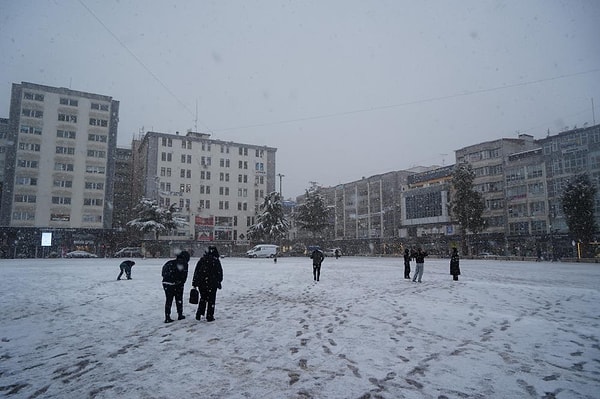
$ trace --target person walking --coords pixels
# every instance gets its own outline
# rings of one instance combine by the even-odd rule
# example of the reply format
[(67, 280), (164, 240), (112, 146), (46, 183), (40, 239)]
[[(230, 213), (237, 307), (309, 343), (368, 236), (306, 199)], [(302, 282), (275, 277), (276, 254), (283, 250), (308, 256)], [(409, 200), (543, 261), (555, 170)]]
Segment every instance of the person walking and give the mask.
[(410, 279), (410, 274), (411, 270), (410, 267), (410, 263), (411, 257), (410, 252), (408, 248), (406, 248), (404, 252), (404, 278), (406, 279)]
[(120, 280), (122, 275), (125, 273), (127, 279), (130, 280), (131, 278), (131, 270), (133, 265), (135, 265), (135, 262), (130, 260), (126, 260), (120, 263), (120, 272), (116, 280)]
[(321, 265), (324, 259), (324, 255), (322, 251), (317, 248), (312, 252), (311, 257), (312, 261), (313, 259), (313, 273), (314, 281), (319, 281), (320, 279), (320, 275)]
[(222, 288), (223, 273), (218, 250), (215, 246), (209, 246), (207, 251), (197, 263), (194, 273), (192, 285), (200, 291), (200, 298), (198, 308), (195, 316), (196, 320), (200, 320), (206, 311), (206, 320), (210, 322), (214, 321), (214, 315), (216, 300), (216, 296), (217, 290)]
[(428, 253), (424, 251), (419, 247), (417, 250), (416, 254), (414, 256), (416, 263), (416, 268), (412, 281), (416, 283), (417, 279), (420, 284), (421, 282), (424, 270), (424, 258), (429, 255), (428, 254)]
[(458, 251), (456, 247), (453, 247), (450, 262), (450, 273), (453, 277), (453, 281), (458, 281), (458, 277), (461, 273), (460, 274), (459, 260), (459, 256)]
[(178, 320), (186, 319), (183, 313), (183, 297), (184, 285), (187, 279), (188, 273), (188, 264), (190, 257), (189, 253), (185, 250), (177, 254), (176, 258), (168, 261), (164, 265), (162, 269), (162, 283), (165, 294), (165, 323), (173, 322), (170, 316), (173, 299), (175, 299), (178, 316)]

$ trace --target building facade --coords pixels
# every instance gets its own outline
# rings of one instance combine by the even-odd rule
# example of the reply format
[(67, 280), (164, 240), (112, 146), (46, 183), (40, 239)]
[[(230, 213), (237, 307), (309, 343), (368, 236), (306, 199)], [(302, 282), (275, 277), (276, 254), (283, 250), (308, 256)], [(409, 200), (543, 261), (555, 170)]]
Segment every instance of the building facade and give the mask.
[(235, 244), (247, 244), (247, 230), (254, 224), (256, 215), (266, 195), (275, 190), (276, 148), (212, 139), (209, 134), (188, 131), (186, 135), (147, 132), (139, 142), (133, 144), (134, 181), (137, 188), (137, 201), (142, 197), (155, 200), (164, 208), (174, 204), (178, 210), (177, 216), (188, 224), (162, 236), (162, 240), (181, 241), (214, 241)]
[(23, 252), (30, 256), (40, 253), (39, 237), (42, 231), (54, 232), (53, 250), (90, 249), (96, 252), (102, 240), (96, 232), (111, 228), (113, 211), (113, 181), (119, 108), (119, 102), (108, 96), (23, 82), (12, 86), (10, 113), (4, 148), (4, 166), (2, 180), (2, 195), (0, 201), (0, 224), (3, 228), (3, 244), (15, 247), (23, 244)]

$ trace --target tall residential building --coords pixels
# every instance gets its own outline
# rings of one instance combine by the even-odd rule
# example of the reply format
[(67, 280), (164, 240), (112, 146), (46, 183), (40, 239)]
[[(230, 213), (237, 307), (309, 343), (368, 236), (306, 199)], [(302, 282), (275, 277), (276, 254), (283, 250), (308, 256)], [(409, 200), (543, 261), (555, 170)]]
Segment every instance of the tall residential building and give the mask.
[(134, 184), (137, 188), (135, 201), (143, 197), (156, 200), (163, 208), (175, 204), (178, 210), (178, 216), (186, 221), (187, 225), (168, 235), (161, 236), (162, 239), (175, 240), (218, 241), (232, 243), (245, 243), (247, 239), (247, 229), (254, 224), (256, 215), (266, 195), (275, 190), (276, 148), (212, 139), (210, 134), (189, 131), (184, 135), (155, 132), (147, 132), (141, 140), (133, 144), (133, 158), (135, 173)]
[(127, 148), (116, 148), (116, 163), (114, 180), (113, 219), (113, 227), (117, 229), (122, 229), (126, 228), (127, 222), (135, 218), (133, 210), (136, 204), (134, 200), (134, 192), (132, 189), (132, 184), (134, 175), (133, 171), (132, 150)]

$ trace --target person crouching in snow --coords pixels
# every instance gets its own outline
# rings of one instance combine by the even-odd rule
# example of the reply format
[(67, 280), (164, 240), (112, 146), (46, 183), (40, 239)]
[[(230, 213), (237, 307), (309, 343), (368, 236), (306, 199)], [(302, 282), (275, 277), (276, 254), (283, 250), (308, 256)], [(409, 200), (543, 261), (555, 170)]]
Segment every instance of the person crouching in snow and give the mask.
[(450, 274), (453, 275), (453, 280), (457, 281), (460, 274), (459, 261), (459, 255), (456, 247), (454, 247), (452, 251), (450, 263)]
[(218, 250), (215, 246), (209, 246), (207, 251), (197, 263), (192, 282), (192, 286), (198, 289), (200, 294), (200, 299), (195, 319), (200, 321), (206, 310), (206, 320), (210, 322), (214, 321), (214, 314), (216, 302), (216, 296), (217, 290), (222, 288), (223, 273)]
[(120, 280), (122, 275), (125, 273), (127, 280), (131, 279), (131, 270), (133, 265), (135, 265), (135, 262), (130, 260), (125, 260), (127, 261), (123, 261), (120, 265), (120, 272), (116, 280)]
[(189, 253), (186, 251), (181, 251), (175, 258), (166, 262), (162, 269), (162, 283), (166, 298), (165, 305), (165, 323), (169, 323), (173, 321), (170, 316), (173, 299), (175, 298), (178, 316), (178, 320), (186, 319), (183, 313), (183, 297), (184, 285), (187, 279), (188, 273), (188, 264), (190, 257)]

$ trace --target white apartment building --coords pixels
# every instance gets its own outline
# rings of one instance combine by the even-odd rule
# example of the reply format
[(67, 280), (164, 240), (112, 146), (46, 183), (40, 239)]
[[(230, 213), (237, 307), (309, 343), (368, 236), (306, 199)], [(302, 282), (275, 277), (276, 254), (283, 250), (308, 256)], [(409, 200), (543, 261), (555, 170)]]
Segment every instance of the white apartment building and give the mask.
[(112, 212), (113, 182), (119, 103), (108, 96), (23, 82), (19, 84), (13, 84), (8, 128), (4, 146), (4, 169), (0, 210), (0, 225), (18, 228), (75, 229), (106, 229), (112, 227)]
[(275, 190), (275, 182), (276, 148), (212, 139), (210, 134), (190, 132), (184, 135), (155, 132), (147, 132), (139, 143), (133, 143), (136, 199), (143, 197), (157, 200), (161, 206), (166, 207), (176, 204), (179, 211), (177, 215), (187, 221), (188, 225), (179, 229), (170, 236), (161, 236), (161, 239), (232, 242), (240, 244), (246, 242), (248, 228), (254, 224), (256, 215), (266, 195)]

